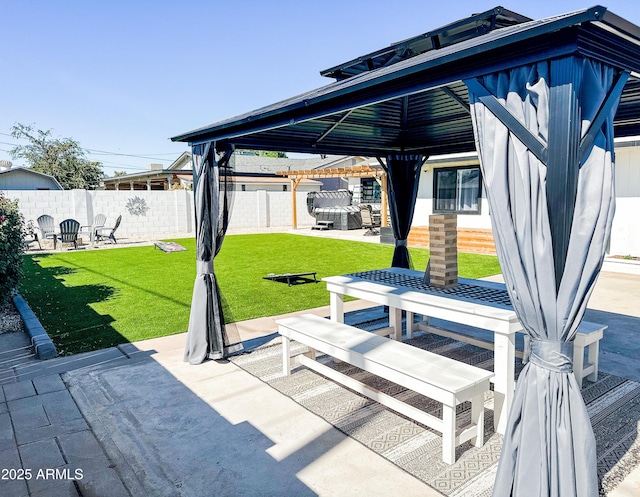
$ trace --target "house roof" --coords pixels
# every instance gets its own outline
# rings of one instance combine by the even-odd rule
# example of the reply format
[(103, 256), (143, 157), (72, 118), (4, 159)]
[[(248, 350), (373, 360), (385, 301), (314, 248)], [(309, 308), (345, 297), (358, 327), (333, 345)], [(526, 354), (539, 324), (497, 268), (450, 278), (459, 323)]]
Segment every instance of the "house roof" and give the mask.
[(234, 154), (234, 169), (236, 172), (257, 173), (275, 173), (283, 170), (292, 169), (303, 169), (307, 170), (320, 169), (330, 167), (338, 167), (341, 163), (353, 161), (353, 158), (348, 156), (334, 156), (302, 158), (278, 158), (252, 155)]
[(176, 170), (191, 169), (191, 153), (187, 151), (181, 154), (172, 164), (168, 166), (167, 170)]
[(189, 169), (184, 170), (180, 169), (171, 170), (165, 169), (159, 169), (157, 170), (150, 170), (106, 178), (102, 181), (105, 183), (112, 183), (130, 181), (151, 179), (154, 178), (164, 178), (171, 177), (177, 173), (191, 175), (191, 170)]
[(63, 188), (56, 178), (50, 175), (33, 170), (29, 168), (23, 167), (14, 167), (4, 170), (0, 170), (0, 175), (5, 174), (3, 175), (22, 174), (33, 175), (43, 177), (49, 179), (58, 189), (63, 190)]
[[(266, 174), (275, 175), (276, 172), (289, 169), (316, 169), (338, 167), (343, 163), (356, 160), (361, 162), (362, 158), (339, 156), (312, 157), (303, 159), (295, 158), (278, 158), (246, 154), (234, 154), (234, 171), (245, 175), (252, 174), (259, 176)], [(169, 178), (176, 174), (182, 179), (191, 178), (192, 173), (191, 166), (191, 152), (183, 152), (167, 169), (154, 169), (106, 178), (102, 181), (106, 184), (124, 183), (131, 181), (143, 181), (156, 178)]]
[[(195, 144), (214, 141), (219, 151), (233, 145), (239, 148), (330, 154), (381, 156), (396, 153), (420, 153), (428, 156), (471, 151), (476, 149), (470, 115), (468, 92), (464, 80), (511, 68), (568, 55), (580, 55), (604, 62), (622, 70), (640, 73), (640, 28), (617, 16), (600, 5), (590, 8), (541, 20), (516, 23), (481, 33), (457, 43), (423, 52), (392, 64), (362, 72), (317, 89), (247, 113), (175, 136), (171, 140)], [(631, 77), (625, 86), (614, 124), (616, 136), (640, 135), (640, 80)], [(342, 69), (353, 68), (354, 64), (344, 63)], [(513, 14), (515, 22), (526, 19)]]

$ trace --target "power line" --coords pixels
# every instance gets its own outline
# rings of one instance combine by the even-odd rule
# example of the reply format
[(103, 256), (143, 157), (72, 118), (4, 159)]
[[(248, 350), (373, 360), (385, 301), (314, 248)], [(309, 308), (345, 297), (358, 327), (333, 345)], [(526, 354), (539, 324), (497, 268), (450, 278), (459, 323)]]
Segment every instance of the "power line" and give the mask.
[[(151, 153), (140, 154), (126, 153), (114, 152), (80, 147), (82, 151), (90, 155), (98, 155), (119, 156), (153, 160), (173, 162), (174, 159), (158, 157), (163, 155), (170, 156), (174, 156), (179, 155), (175, 152)], [(0, 141), (0, 144), (15, 146), (21, 146), (17, 143), (5, 142)], [(0, 135), (5, 136), (14, 137), (10, 134), (0, 132)]]
[[(130, 154), (113, 152), (103, 151), (92, 149), (82, 149), (90, 155), (99, 155), (120, 156), (137, 158), (153, 160), (168, 161), (173, 162), (173, 159), (168, 159), (148, 156), (144, 155)], [(161, 154), (153, 154), (156, 155), (163, 155)], [(164, 155), (169, 155), (168, 153)]]

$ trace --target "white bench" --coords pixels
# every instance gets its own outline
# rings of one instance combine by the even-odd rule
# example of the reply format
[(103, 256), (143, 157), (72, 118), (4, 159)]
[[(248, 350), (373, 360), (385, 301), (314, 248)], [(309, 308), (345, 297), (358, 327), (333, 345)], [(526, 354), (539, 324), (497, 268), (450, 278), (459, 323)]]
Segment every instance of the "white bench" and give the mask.
[[(310, 351), (299, 356), (301, 364), (441, 433), (443, 438), (443, 462), (451, 464), (455, 461), (455, 447), (469, 440), (478, 447), (484, 443), (484, 393), (488, 391), (492, 372), (488, 371), (347, 325), (313, 315), (301, 315), (278, 320), (279, 332), (282, 336), (284, 373), (289, 376), (291, 369), (290, 340), (295, 340), (310, 347)], [(316, 361), (316, 350), (442, 403), (444, 415), (441, 419), (416, 408)], [(469, 426), (458, 429), (456, 421), (456, 405), (471, 400), (471, 421)]]
[[(585, 377), (591, 381), (597, 381), (598, 373), (599, 351), (599, 342), (603, 337), (604, 330), (609, 326), (600, 324), (582, 321), (578, 329), (578, 332), (574, 340), (573, 364), (574, 374), (580, 387), (582, 387), (582, 381)], [(585, 346), (586, 348), (586, 364), (585, 361)]]
[[(608, 325), (582, 321), (579, 327), (578, 332), (574, 340), (573, 359), (573, 369), (578, 385), (582, 388), (582, 382), (585, 377), (591, 381), (597, 381), (599, 354), (599, 342)], [(460, 333), (428, 325), (428, 319), (422, 322), (412, 324), (413, 316), (407, 313), (407, 337), (412, 338), (413, 331), (417, 329), (472, 344), (487, 349), (494, 350), (492, 342), (473, 337)], [(516, 356), (522, 358), (523, 352), (518, 349)], [(585, 363), (585, 347), (587, 352)]]

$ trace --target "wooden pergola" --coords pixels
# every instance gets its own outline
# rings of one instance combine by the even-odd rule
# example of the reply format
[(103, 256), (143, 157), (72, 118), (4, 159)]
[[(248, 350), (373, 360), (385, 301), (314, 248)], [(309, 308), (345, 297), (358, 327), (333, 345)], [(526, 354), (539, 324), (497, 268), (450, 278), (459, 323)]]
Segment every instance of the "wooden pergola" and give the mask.
[(381, 186), (381, 226), (387, 226), (387, 183), (386, 181), (387, 175), (383, 168), (376, 168), (368, 165), (356, 165), (348, 167), (338, 168), (330, 168), (309, 170), (280, 171), (275, 174), (282, 176), (287, 176), (291, 181), (292, 186), (291, 190), (292, 194), (292, 224), (293, 228), (297, 228), (297, 204), (296, 191), (299, 184), (302, 179), (341, 178), (373, 178)]

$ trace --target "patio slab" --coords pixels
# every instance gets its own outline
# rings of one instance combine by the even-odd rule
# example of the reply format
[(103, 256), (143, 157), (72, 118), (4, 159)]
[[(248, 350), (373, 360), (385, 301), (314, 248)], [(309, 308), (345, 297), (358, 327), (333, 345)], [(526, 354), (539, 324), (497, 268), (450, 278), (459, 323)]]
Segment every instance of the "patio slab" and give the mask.
[[(404, 495), (436, 496), (440, 494), (338, 431), (334, 427), (231, 363), (208, 362), (195, 368), (182, 362), (182, 351), (170, 345), (167, 350), (157, 350), (153, 358), (129, 367), (117, 367), (84, 374), (78, 372), (66, 374), (65, 379), (85, 416), (101, 440), (108, 439), (107, 447), (123, 456), (134, 473), (126, 478), (136, 478), (148, 493), (160, 495), (172, 495), (179, 491), (183, 496), (218, 495), (299, 495), (392, 495), (401, 487)], [(202, 477), (206, 467), (207, 477)]]

